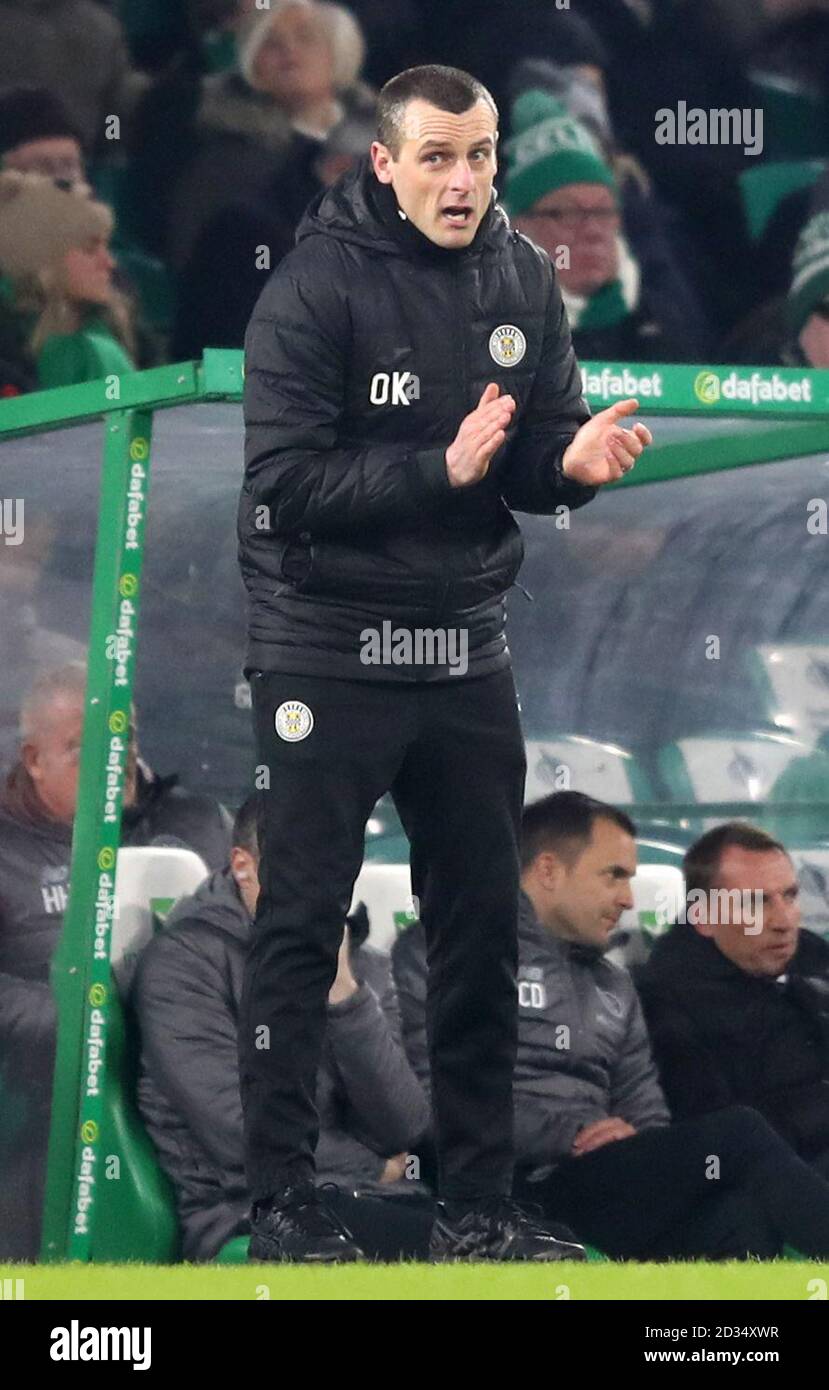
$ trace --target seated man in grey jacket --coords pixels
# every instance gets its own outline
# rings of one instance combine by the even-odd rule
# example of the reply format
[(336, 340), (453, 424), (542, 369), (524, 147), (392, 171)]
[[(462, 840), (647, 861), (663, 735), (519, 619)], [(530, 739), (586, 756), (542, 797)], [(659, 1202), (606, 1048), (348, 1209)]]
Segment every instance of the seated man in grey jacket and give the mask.
[[(245, 955), (259, 887), (255, 795), (236, 814), (230, 865), (213, 873), (191, 897), (181, 900), (139, 958), (132, 994), (141, 1036), (140, 1111), (176, 1192), (186, 1260), (212, 1260), (231, 1237), (249, 1232), (249, 1200), (243, 1166), (243, 1133), (237, 1057), (237, 1023)], [(428, 1127), (428, 1101), (402, 1049), (396, 1000), (387, 957), (360, 943), (360, 918), (356, 912), (344, 932), (336, 978), (329, 994), (327, 1038), (318, 1078), (317, 1102), (321, 1123), (317, 1162), (319, 1181), (342, 1185), (328, 1200), (366, 1255), (375, 1258), (425, 1258), (433, 1216), (432, 1203), (407, 1168), (407, 1153)]]
[[(636, 869), (635, 825), (623, 812), (580, 793), (563, 791), (526, 807), (523, 820), (518, 985), (519, 1035), (515, 1082), (516, 1196), (541, 1204), (547, 1216), (566, 1222), (579, 1236), (614, 1258), (654, 1259), (771, 1257), (786, 1244), (823, 1259), (829, 1252), (829, 1188), (750, 1107), (733, 1107), (702, 1118), (673, 1125), (659, 1082), (636, 992), (626, 970), (603, 959), (609, 935), (632, 900), (630, 884)], [(429, 1078), (425, 1016), (425, 941), (417, 923), (397, 939), (393, 959), (409, 1058), (425, 1083)]]

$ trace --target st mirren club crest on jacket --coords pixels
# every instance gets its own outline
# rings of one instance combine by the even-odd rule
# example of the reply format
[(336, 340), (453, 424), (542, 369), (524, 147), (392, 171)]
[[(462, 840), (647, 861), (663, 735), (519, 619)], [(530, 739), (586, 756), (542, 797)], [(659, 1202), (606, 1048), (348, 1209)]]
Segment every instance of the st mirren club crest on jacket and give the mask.
[(526, 338), (521, 329), (511, 324), (503, 324), (496, 328), (492, 333), (489, 340), (489, 347), (490, 355), (497, 364), (503, 367), (511, 367), (517, 365), (523, 358), (526, 352)]
[(70, 865), (66, 864), (59, 866), (47, 866), (42, 870), (40, 878), (40, 886), (44, 912), (50, 915), (62, 914), (66, 909), (68, 902), (68, 882)]

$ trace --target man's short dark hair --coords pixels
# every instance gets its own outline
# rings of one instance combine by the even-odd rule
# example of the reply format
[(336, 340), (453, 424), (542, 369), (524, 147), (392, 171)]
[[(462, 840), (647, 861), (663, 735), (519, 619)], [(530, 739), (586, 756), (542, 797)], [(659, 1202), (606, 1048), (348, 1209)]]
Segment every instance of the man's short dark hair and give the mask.
[(684, 856), (683, 865), (687, 894), (696, 889), (707, 893), (716, 887), (722, 856), (727, 848), (736, 847), (752, 852), (763, 853), (778, 851), (787, 854), (785, 847), (765, 831), (746, 822), (732, 821), (723, 824), (705, 833), (692, 844)]
[(404, 136), (404, 116), (407, 105), (414, 99), (424, 100), (441, 110), (462, 115), (482, 99), (490, 106), (497, 121), (498, 113), (496, 103), (487, 88), (469, 73), (454, 67), (429, 64), (408, 69), (389, 80), (380, 91), (377, 106), (377, 139), (388, 148), (394, 159), (398, 159)]
[(258, 859), (259, 854), (258, 833), (258, 817), (260, 796), (260, 792), (253, 792), (243, 803), (236, 813), (232, 829), (232, 846), (243, 849)]
[(526, 805), (522, 819), (521, 842), (521, 870), (526, 869), (541, 852), (554, 851), (569, 864), (573, 864), (590, 842), (596, 820), (609, 820), (633, 838), (636, 834), (636, 826), (630, 817), (618, 808), (582, 793), (564, 790)]

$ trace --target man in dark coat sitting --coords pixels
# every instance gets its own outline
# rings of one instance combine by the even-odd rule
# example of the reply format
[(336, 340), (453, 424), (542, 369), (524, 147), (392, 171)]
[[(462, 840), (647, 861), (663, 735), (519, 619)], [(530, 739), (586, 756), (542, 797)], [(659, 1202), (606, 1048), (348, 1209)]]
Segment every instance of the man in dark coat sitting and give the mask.
[[(755, 827), (731, 822), (706, 833), (688, 850), (685, 860), (687, 916), (657, 942), (638, 982), (664, 1088), (676, 1117), (700, 1115), (733, 1104), (751, 1105), (808, 1161), (829, 1178), (829, 941), (801, 928), (796, 870), (783, 845)], [(755, 922), (755, 906), (763, 910)]]

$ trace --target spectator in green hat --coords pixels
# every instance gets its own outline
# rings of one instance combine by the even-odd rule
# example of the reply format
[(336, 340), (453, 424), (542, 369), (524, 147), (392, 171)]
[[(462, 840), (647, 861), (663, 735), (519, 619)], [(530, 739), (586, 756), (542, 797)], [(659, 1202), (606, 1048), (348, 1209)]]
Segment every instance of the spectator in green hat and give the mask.
[(788, 290), (769, 295), (739, 323), (721, 346), (718, 360), (756, 365), (777, 364), (794, 367), (829, 368), (829, 172), (825, 172), (814, 188), (791, 257)]
[(812, 367), (829, 368), (829, 211), (824, 208), (814, 213), (803, 228), (794, 253), (792, 271), (792, 280), (786, 305), (788, 325), (806, 362)]
[(691, 360), (697, 345), (667, 313), (665, 292), (659, 309), (623, 233), (619, 191), (614, 174), (587, 128), (547, 91), (532, 88), (519, 94), (512, 107), (512, 137), (504, 146), (508, 170), (504, 194), (505, 207), (520, 230), (549, 254), (555, 266), (577, 353), (582, 358), (642, 361)]

